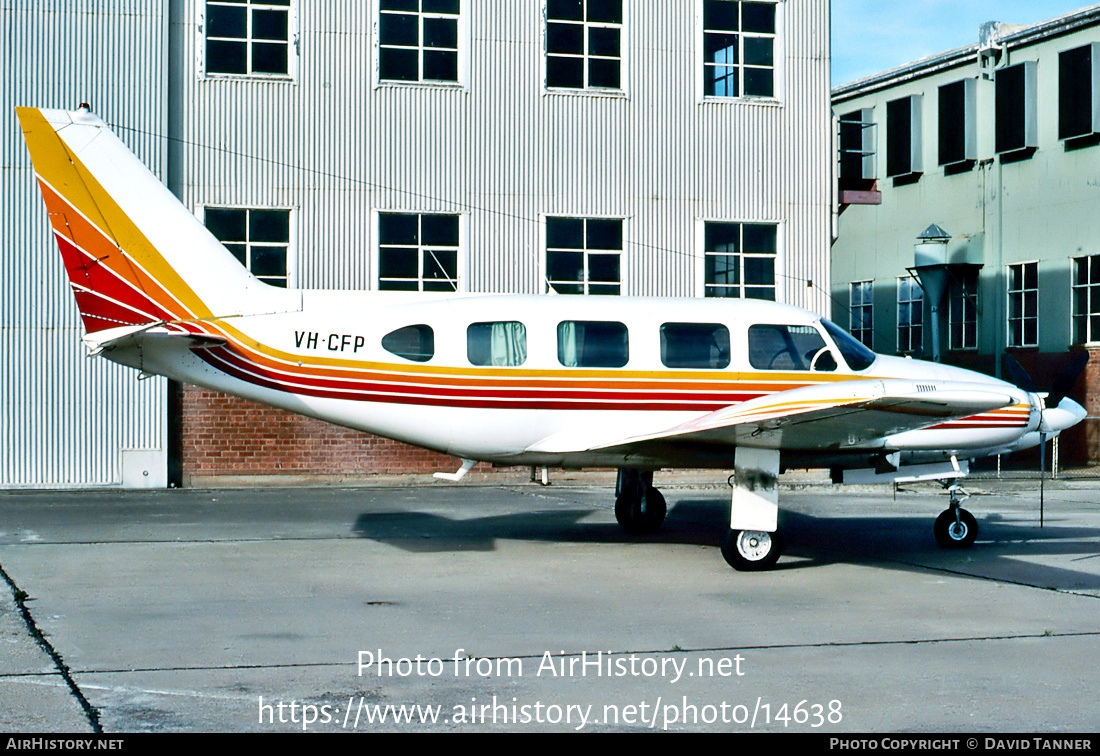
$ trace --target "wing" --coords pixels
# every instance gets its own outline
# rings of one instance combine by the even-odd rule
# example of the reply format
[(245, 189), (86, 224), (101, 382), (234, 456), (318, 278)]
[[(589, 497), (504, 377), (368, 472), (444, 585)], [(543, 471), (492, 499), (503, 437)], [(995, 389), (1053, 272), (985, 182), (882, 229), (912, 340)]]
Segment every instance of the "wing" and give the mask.
[(1017, 403), (1009, 388), (1003, 390), (983, 384), (960, 383), (923, 383), (902, 379), (854, 380), (809, 386), (778, 392), (712, 412), (673, 427), (616, 438), (595, 429), (574, 429), (552, 435), (529, 447), (527, 451), (554, 453), (600, 451), (644, 454), (646, 448), (674, 444), (705, 444), (798, 450), (837, 450), (870, 444), (898, 432), (917, 430), (949, 420), (977, 415)]

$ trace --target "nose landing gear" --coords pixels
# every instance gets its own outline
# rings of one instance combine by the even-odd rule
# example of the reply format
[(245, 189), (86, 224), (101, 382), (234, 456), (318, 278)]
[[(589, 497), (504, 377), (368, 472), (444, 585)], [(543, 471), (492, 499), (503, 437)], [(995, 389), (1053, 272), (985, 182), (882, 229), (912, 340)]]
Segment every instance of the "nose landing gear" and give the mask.
[(956, 549), (969, 548), (976, 540), (978, 529), (976, 521), (972, 514), (961, 507), (961, 503), (971, 496), (963, 487), (956, 482), (949, 487), (950, 501), (950, 507), (937, 517), (933, 529), (936, 540), (942, 548)]

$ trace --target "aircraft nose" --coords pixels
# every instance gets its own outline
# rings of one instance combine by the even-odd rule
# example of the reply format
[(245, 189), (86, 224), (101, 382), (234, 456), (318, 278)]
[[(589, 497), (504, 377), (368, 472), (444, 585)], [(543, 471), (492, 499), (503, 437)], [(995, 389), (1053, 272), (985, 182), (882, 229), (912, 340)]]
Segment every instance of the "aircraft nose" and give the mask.
[(1044, 433), (1057, 433), (1073, 426), (1085, 419), (1087, 412), (1080, 404), (1070, 398), (1063, 398), (1056, 407), (1050, 407), (1043, 410), (1040, 431)]

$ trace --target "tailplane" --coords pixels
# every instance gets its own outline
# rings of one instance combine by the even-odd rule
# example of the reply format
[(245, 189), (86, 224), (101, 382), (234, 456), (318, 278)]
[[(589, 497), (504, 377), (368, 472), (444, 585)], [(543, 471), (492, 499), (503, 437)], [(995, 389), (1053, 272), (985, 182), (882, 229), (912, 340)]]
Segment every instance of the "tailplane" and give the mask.
[(16, 108), (55, 238), (87, 333), (157, 323), (193, 332), (206, 330), (196, 324), (226, 317), (297, 309), (297, 298), (292, 292), (268, 286), (252, 276), (107, 127), (104, 122), (84, 108), (74, 111)]

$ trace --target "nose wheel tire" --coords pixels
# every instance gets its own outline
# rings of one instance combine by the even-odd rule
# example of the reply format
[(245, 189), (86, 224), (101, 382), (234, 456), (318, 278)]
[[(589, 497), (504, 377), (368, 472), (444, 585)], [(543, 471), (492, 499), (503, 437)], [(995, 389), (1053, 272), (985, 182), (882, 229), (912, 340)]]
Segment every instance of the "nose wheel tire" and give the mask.
[(730, 566), (739, 571), (759, 571), (769, 569), (775, 565), (779, 558), (783, 549), (783, 541), (778, 531), (774, 532), (739, 530), (730, 530), (726, 532), (721, 545), (722, 555)]
[(937, 518), (934, 525), (934, 535), (941, 547), (953, 549), (969, 548), (976, 540), (978, 528), (975, 518), (966, 509), (958, 509), (958, 518), (954, 510), (948, 509), (941, 513)]

